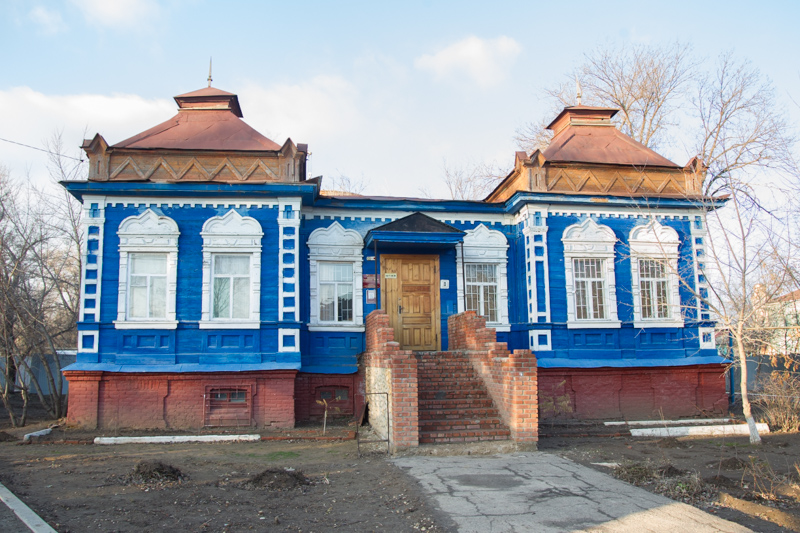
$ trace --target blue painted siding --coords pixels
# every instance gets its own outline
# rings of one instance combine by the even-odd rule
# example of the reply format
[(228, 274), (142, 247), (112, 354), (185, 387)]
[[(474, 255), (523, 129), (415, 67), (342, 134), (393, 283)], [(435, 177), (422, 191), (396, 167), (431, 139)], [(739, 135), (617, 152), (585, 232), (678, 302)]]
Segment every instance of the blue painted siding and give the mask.
[(254, 364), (272, 362), (296, 366), (299, 362), (298, 353), (278, 352), (278, 327), (297, 326), (297, 322), (283, 323), (278, 317), (279, 243), (279, 230), (277, 222), (277, 207), (235, 208), (240, 215), (253, 217), (260, 223), (264, 235), (262, 239), (261, 276), (260, 329), (233, 330), (225, 329), (198, 329), (202, 306), (202, 226), (209, 218), (225, 215), (231, 208), (217, 207), (149, 207), (158, 214), (172, 218), (179, 226), (176, 316), (179, 322), (177, 330), (116, 330), (112, 324), (117, 317), (119, 273), (119, 240), (117, 232), (120, 223), (127, 217), (141, 215), (149, 206), (127, 207), (117, 205), (105, 208), (104, 247), (100, 312), (100, 340), (97, 360), (102, 363), (133, 364)]
[[(174, 219), (180, 229), (176, 310), (179, 324), (176, 330), (116, 330), (113, 324), (117, 314), (119, 259), (117, 229), (124, 218), (142, 213), (148, 206), (105, 208), (103, 232), (96, 225), (89, 228), (87, 264), (96, 265), (99, 252), (103, 257), (99, 291), (92, 280), (97, 278), (89, 268), (84, 290), (86, 314), (79, 331), (99, 330), (98, 354), (81, 353), (77, 362), (128, 365), (231, 365), (275, 364), (277, 368), (301, 367), (307, 371), (330, 372), (352, 372), (364, 347), (364, 333), (357, 331), (309, 331), (310, 308), (308, 235), (315, 230), (339, 222), (344, 228), (356, 230), (363, 236), (371, 229), (391, 221), (388, 217), (364, 218), (364, 209), (412, 212), (416, 210), (471, 212), (469, 222), (439, 217), (462, 231), (476, 228), (484, 214), (497, 215), (519, 209), (526, 198), (524, 194), (504, 206), (447, 202), (420, 204), (395, 200), (358, 199), (351, 202), (312, 197), (308, 183), (295, 187), (304, 206), (316, 204), (343, 214), (336, 218), (313, 216), (301, 218), (299, 228), (278, 226), (278, 207), (236, 208), (241, 215), (254, 217), (262, 226), (260, 330), (198, 329), (202, 302), (202, 225), (211, 217), (224, 215), (230, 208), (149, 206), (157, 213)], [(544, 366), (623, 366), (681, 364), (714, 356), (715, 350), (700, 350), (696, 327), (713, 327), (710, 321), (699, 321), (691, 289), (681, 286), (680, 295), (686, 328), (635, 328), (633, 324), (633, 300), (627, 240), (633, 226), (647, 222), (645, 218), (598, 217), (597, 222), (611, 227), (619, 241), (615, 249), (615, 277), (620, 328), (567, 329), (567, 306), (562, 235), (565, 228), (582, 220), (581, 216), (552, 214), (543, 220), (548, 229), (543, 242), (529, 242), (529, 259), (521, 226), (484, 222), (488, 228), (502, 232), (508, 240), (508, 313), (511, 331), (498, 333), (499, 340), (508, 342), (511, 349), (529, 347), (529, 330), (550, 331), (552, 349), (537, 353)], [(439, 257), (440, 279), (449, 281), (449, 288), (440, 290), (442, 347), (447, 347), (447, 319), (458, 310), (456, 249), (452, 247), (426, 248), (415, 245), (386, 249), (379, 245), (379, 253), (435, 254)], [(680, 237), (678, 272), (690, 287), (695, 286), (690, 215), (680, 220), (661, 220), (663, 224), (675, 229)], [(300, 329), (298, 352), (279, 352), (279, 328)], [(363, 250), (363, 274), (377, 273), (372, 248)], [(297, 312), (279, 316), (279, 304), (296, 305)], [(536, 314), (546, 312), (545, 296), (549, 297), (551, 323)], [(697, 209), (688, 202), (673, 201), (668, 207)], [(583, 204), (586, 199), (562, 197), (557, 202)], [(297, 284), (281, 281), (282, 277), (292, 277), (292, 269), (298, 272)], [(528, 307), (529, 288), (537, 303), (530, 314)], [(527, 283), (526, 262), (531, 260), (531, 286)], [(280, 185), (281, 195), (294, 190), (290, 184)], [(547, 265), (534, 261), (542, 256), (547, 245)], [(278, 301), (280, 289), (294, 295)], [(364, 317), (377, 306), (363, 304)], [(292, 238), (296, 231), (300, 235), (296, 249)], [(625, 202), (615, 198), (616, 209)], [(367, 289), (359, 295), (365, 302)], [(550, 283), (544, 285), (545, 271)], [(170, 187), (160, 186), (161, 194)]]

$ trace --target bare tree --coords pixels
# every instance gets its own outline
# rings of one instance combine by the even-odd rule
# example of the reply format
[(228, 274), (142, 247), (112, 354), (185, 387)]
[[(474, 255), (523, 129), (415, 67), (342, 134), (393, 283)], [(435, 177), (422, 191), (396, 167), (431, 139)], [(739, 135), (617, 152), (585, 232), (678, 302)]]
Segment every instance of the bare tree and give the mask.
[(327, 179), (329, 185), (323, 189), (322, 193), (333, 196), (340, 195), (342, 196), (361, 195), (367, 187), (367, 185), (363, 177), (359, 178), (354, 178), (340, 173)]
[[(667, 138), (669, 129), (678, 124), (676, 112), (687, 90), (698, 65), (691, 55), (691, 49), (687, 44), (676, 43), (664, 46), (625, 45), (617, 46), (601, 46), (585, 56), (584, 63), (568, 75), (569, 81), (545, 91), (553, 103), (553, 111), (558, 112), (560, 107), (577, 105), (577, 92), (573, 79), (580, 83), (582, 98), (580, 104), (615, 108), (621, 111), (613, 118), (621, 131), (650, 148), (658, 148)], [(516, 139), (519, 147), (529, 152), (543, 148), (549, 141), (550, 134), (545, 129), (546, 123), (531, 121), (517, 130)]]
[(480, 163), (463, 166), (449, 165), (445, 159), (443, 163), (443, 176), (451, 199), (462, 200), (479, 200), (486, 197), (509, 172), (495, 163)]
[(727, 192), (727, 186), (741, 187), (754, 169), (770, 169), (797, 176), (797, 166), (792, 151), (797, 140), (783, 113), (778, 111), (773, 84), (746, 61), (736, 61), (730, 52), (721, 56), (713, 73), (705, 73), (699, 79), (692, 103), (700, 123), (699, 135), (696, 144), (696, 153), (708, 167), (710, 178), (705, 181), (705, 193), (710, 196)]
[[(3, 382), (0, 397), (13, 425), (25, 425), (30, 396), (34, 393), (52, 417), (60, 419), (65, 413), (59, 350), (75, 347), (80, 287), (81, 257), (80, 206), (59, 187), (51, 193), (23, 186), (10, 179), (7, 172), (0, 172), (0, 287), (0, 359), (3, 363)], [(56, 180), (74, 178), (82, 172), (81, 163), (68, 164), (62, 153), (61, 136), (57, 134), (46, 144), (51, 154), (50, 166), (51, 176)], [(12, 399), (18, 391), (23, 405), (18, 409)]]

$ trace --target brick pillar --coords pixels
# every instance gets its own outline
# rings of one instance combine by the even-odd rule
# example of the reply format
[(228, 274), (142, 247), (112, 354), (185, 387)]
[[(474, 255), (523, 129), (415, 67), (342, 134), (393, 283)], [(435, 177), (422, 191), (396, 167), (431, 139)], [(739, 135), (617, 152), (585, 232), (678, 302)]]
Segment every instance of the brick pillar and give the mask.
[(375, 392), (388, 393), (388, 410), (389, 422), (388, 435), (393, 450), (419, 445), (418, 386), (417, 361), (411, 351), (401, 350), (399, 343), (394, 341), (394, 332), (389, 323), (389, 317), (384, 311), (376, 310), (368, 315), (366, 321), (366, 335), (367, 349), (362, 360), (365, 371), (366, 402), (372, 402), (370, 412), (370, 422), (381, 435), (386, 424), (381, 425), (377, 411), (384, 408), (378, 395), (368, 395)]
[(98, 429), (99, 397), (99, 387), (103, 372), (73, 371), (68, 371), (63, 373), (69, 383), (67, 425), (78, 426), (87, 429)]
[(418, 386), (417, 361), (412, 352), (399, 350), (399, 343), (394, 342), (385, 344), (398, 348), (391, 356), (391, 409), (392, 443), (394, 449), (418, 446), (419, 442)]

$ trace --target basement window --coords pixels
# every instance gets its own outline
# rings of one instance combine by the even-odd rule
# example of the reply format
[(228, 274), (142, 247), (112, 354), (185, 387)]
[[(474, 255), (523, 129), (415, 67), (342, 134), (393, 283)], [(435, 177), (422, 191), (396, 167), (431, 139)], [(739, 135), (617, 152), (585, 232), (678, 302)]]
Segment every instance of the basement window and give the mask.
[(251, 426), (252, 403), (251, 386), (241, 387), (206, 387), (204, 407), (205, 413), (204, 420), (205, 426), (219, 427), (230, 426)]
[(337, 389), (329, 388), (324, 389), (319, 389), (318, 392), (320, 400), (325, 400), (329, 402), (334, 402), (347, 401), (349, 398), (349, 390), (346, 388)]

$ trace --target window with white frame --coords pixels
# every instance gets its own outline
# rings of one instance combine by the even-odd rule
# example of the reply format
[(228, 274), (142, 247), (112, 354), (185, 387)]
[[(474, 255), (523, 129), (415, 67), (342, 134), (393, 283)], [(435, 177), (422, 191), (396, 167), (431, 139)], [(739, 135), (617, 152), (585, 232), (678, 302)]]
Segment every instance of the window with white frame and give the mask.
[(484, 224), (479, 224), (476, 228), (465, 231), (463, 246), (456, 246), (457, 262), (457, 273), (456, 277), (458, 305), (458, 312), (471, 310), (486, 318), (487, 324), (499, 331), (509, 331), (507, 276), (507, 256), (508, 242), (506, 237), (502, 232), (488, 229)]
[(473, 311), (486, 318), (487, 322), (497, 322), (498, 310), (498, 290), (497, 267), (492, 264), (465, 264), (465, 281), (466, 285), (465, 296), (466, 310)]
[(666, 261), (651, 259), (639, 259), (639, 281), (641, 314), (643, 319), (662, 319), (670, 317), (668, 282)]
[(120, 258), (117, 320), (114, 322), (117, 329), (147, 328), (152, 329), (173, 329), (177, 327), (176, 313), (177, 261), (179, 229), (175, 221), (168, 217), (158, 215), (150, 208), (139, 215), (129, 217), (122, 221), (118, 229)]
[(161, 253), (131, 253), (129, 257), (129, 266), (128, 317), (134, 319), (166, 318), (167, 286), (167, 254)]
[(242, 216), (236, 210), (232, 209), (224, 215), (211, 218), (205, 222), (201, 234), (203, 241), (203, 268), (201, 318), (198, 326), (202, 329), (236, 328), (249, 329), (260, 328), (261, 250), (261, 239), (263, 235), (260, 223), (255, 218)]
[(212, 298), (212, 319), (250, 319), (250, 295), (251, 291), (250, 266), (250, 255), (212, 254), (212, 277), (213, 281)]
[(569, 226), (564, 231), (563, 235), (565, 275), (567, 298), (567, 328), (620, 328), (617, 311), (615, 270), (614, 265), (615, 254), (614, 249), (617, 239), (613, 231), (607, 226), (599, 224), (589, 217), (580, 223)]
[(634, 227), (629, 236), (635, 327), (683, 327), (683, 321), (680, 310), (679, 280), (678, 275), (679, 236), (675, 230), (653, 219), (646, 224)]
[(353, 263), (318, 262), (319, 293), (319, 322), (352, 323), (353, 319)]
[(362, 265), (363, 257), (363, 237), (358, 231), (343, 228), (338, 222), (333, 222), (330, 226), (314, 230), (308, 237), (310, 286), (309, 291), (311, 305), (309, 327), (310, 331), (341, 330), (350, 328), (354, 331), (363, 331)]
[(592, 259), (583, 258), (573, 259), (575, 298), (575, 314), (577, 320), (589, 320), (606, 319), (605, 264), (603, 259)]

